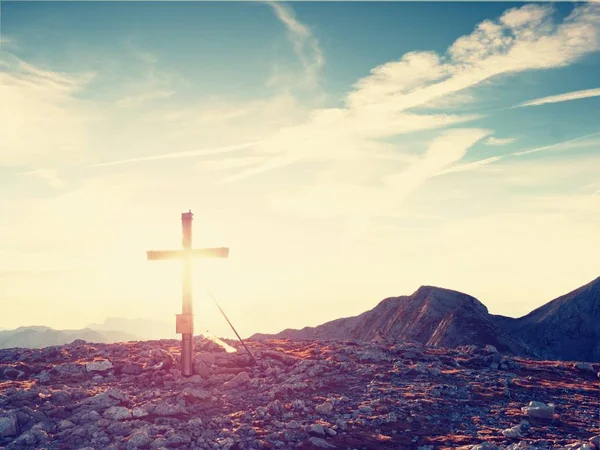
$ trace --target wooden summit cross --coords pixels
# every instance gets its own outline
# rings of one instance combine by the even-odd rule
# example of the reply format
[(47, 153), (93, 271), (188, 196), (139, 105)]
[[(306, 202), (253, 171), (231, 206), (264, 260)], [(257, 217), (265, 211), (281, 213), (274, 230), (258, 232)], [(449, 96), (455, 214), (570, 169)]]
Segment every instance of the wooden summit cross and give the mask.
[(182, 294), (182, 314), (176, 315), (176, 333), (182, 334), (181, 359), (181, 368), (183, 376), (191, 376), (193, 373), (193, 315), (192, 292), (191, 265), (191, 258), (195, 256), (200, 257), (227, 258), (229, 253), (229, 248), (212, 248), (192, 249), (192, 225), (193, 215), (191, 211), (181, 214), (182, 228), (182, 250), (147, 251), (147, 260), (164, 260), (181, 259), (183, 263)]

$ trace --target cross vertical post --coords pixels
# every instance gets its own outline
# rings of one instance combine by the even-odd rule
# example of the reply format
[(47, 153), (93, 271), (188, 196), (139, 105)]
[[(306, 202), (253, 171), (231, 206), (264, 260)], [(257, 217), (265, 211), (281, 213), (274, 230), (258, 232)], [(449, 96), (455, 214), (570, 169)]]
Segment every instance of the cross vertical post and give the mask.
[(193, 215), (191, 210), (187, 213), (182, 213), (181, 217), (182, 225), (182, 246), (184, 250), (183, 265), (182, 296), (182, 312), (183, 320), (190, 323), (187, 332), (182, 332), (182, 344), (181, 351), (182, 371), (183, 375), (188, 376), (192, 375), (193, 369), (193, 357), (192, 353), (193, 349), (193, 314), (192, 291), (191, 264), (191, 257), (190, 253), (192, 242), (192, 226)]
[(229, 249), (224, 247), (214, 248), (192, 249), (192, 225), (193, 215), (191, 210), (186, 213), (182, 213), (181, 217), (182, 227), (182, 250), (156, 250), (147, 251), (147, 260), (167, 260), (178, 259), (182, 260), (182, 313), (176, 316), (176, 333), (182, 334), (181, 355), (181, 371), (184, 376), (191, 376), (193, 372), (193, 292), (191, 270), (191, 260), (193, 256), (206, 257), (227, 258), (229, 253)]

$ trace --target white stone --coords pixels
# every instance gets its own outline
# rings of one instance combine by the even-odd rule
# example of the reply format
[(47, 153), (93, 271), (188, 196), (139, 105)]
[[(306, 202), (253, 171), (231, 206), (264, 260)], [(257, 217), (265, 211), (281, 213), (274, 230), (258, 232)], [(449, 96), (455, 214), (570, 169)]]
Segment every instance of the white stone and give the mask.
[(333, 406), (331, 402), (327, 401), (322, 404), (318, 405), (317, 405), (315, 409), (317, 413), (322, 414), (328, 414), (333, 410)]
[(517, 425), (510, 428), (506, 429), (502, 431), (502, 435), (509, 438), (516, 438), (521, 436), (521, 425)]
[(86, 371), (90, 372), (97, 371), (105, 371), (110, 369), (113, 367), (112, 363), (108, 360), (95, 360), (97, 361), (93, 361), (86, 364)]
[(541, 402), (531, 401), (527, 407), (522, 407), (522, 412), (526, 414), (529, 417), (539, 418), (546, 419), (552, 419), (554, 414), (555, 408), (553, 404), (549, 404), (547, 405)]

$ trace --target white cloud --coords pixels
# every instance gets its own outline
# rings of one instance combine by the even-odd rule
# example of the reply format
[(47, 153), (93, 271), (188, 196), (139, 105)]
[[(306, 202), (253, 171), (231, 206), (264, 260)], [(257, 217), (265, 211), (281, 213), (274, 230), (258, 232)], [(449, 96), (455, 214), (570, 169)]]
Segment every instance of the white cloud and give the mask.
[(75, 96), (93, 79), (93, 74), (68, 74), (47, 70), (24, 62), (5, 52), (0, 61), (0, 90), (2, 97), (0, 104), (0, 165), (22, 165), (48, 157), (54, 161), (58, 158), (76, 157), (83, 145), (84, 139), (85, 109)]
[(503, 158), (499, 156), (495, 156), (491, 157), (485, 159), (459, 165), (456, 165), (449, 168), (440, 173), (440, 175), (451, 173), (459, 172), (463, 172), (467, 171), (476, 170), (486, 165), (491, 164), (498, 161)]
[[(358, 81), (346, 97), (346, 107), (316, 110), (304, 124), (284, 128), (257, 147), (263, 154), (270, 155), (268, 161), (227, 177), (224, 182), (236, 181), (277, 168), (308, 161), (329, 161), (360, 155), (368, 159), (369, 154), (381, 148), (383, 139), (416, 131), (431, 130), (477, 119), (479, 115), (453, 114), (429, 114), (413, 112), (416, 108), (426, 107), (499, 75), (508, 75), (528, 70), (553, 68), (565, 66), (600, 48), (600, 6), (587, 4), (575, 8), (570, 16), (557, 25), (552, 22), (552, 7), (548, 5), (528, 5), (508, 10), (497, 21), (487, 20), (479, 24), (472, 34), (457, 39), (443, 56), (432, 52), (413, 52), (405, 54), (400, 60), (386, 63), (373, 69), (370, 75)], [(298, 34), (304, 33), (300, 27)]]
[(599, 143), (598, 140), (587, 140), (587, 139), (600, 135), (600, 132), (593, 133), (564, 141), (549, 145), (535, 148), (523, 151), (517, 152), (512, 155), (519, 156), (551, 150), (555, 150), (571, 148), (592, 146), (596, 146), (600, 145), (600, 141)]
[[(126, 46), (133, 57), (129, 63), (135, 76), (123, 85), (124, 94), (116, 101), (116, 105), (123, 108), (135, 108), (154, 101), (168, 99), (176, 93), (175, 85), (176, 81), (183, 82), (179, 78), (169, 71), (163, 70), (158, 71), (158, 57), (150, 52), (144, 51), (138, 48), (129, 42)], [(135, 67), (137, 62), (140, 67)]]
[(278, 209), (308, 217), (333, 217), (346, 215), (353, 218), (354, 223), (360, 216), (385, 216), (395, 214), (399, 206), (407, 195), (422, 185), (429, 179), (442, 173), (463, 157), (474, 144), (490, 133), (486, 130), (474, 129), (456, 129), (444, 132), (430, 143), (422, 156), (407, 164), (403, 170), (384, 176), (382, 185), (376, 186), (357, 184), (355, 178), (344, 182), (328, 182), (324, 180), (318, 184), (291, 191), (274, 193), (268, 196), (269, 202)]
[(508, 74), (529, 70), (562, 67), (600, 48), (600, 8), (596, 5), (587, 5), (577, 8), (563, 23), (556, 25), (551, 22), (552, 6), (527, 5), (506, 11), (498, 21), (487, 20), (479, 24), (473, 33), (459, 38), (450, 46), (446, 55), (441, 56), (431, 52), (412, 52), (405, 55), (398, 61), (387, 63), (372, 70), (371, 75), (359, 81), (354, 92), (350, 94), (348, 104), (355, 109), (371, 105), (390, 111), (404, 110), (435, 102), (444, 97), (474, 86), (497, 75)]
[(258, 143), (246, 143), (227, 146), (215, 148), (195, 150), (169, 153), (156, 155), (118, 160), (94, 164), (90, 167), (98, 167), (119, 165), (138, 162), (149, 161), (173, 159), (177, 159), (228, 153), (248, 148), (256, 145)]
[(497, 138), (493, 136), (490, 136), (486, 141), (486, 145), (493, 146), (502, 146), (510, 144), (515, 142), (517, 138)]
[(308, 26), (298, 21), (292, 9), (279, 2), (269, 2), (279, 20), (284, 24), (288, 32), (288, 37), (294, 48), (296, 54), (302, 65), (304, 72), (299, 80), (296, 74), (291, 76), (281, 72), (281, 68), (276, 67), (268, 84), (276, 84), (283, 79), (289, 82), (299, 83), (305, 87), (309, 88), (313, 88), (317, 86), (320, 73), (325, 61), (317, 40), (313, 35)]
[(596, 89), (591, 89), (575, 91), (536, 99), (525, 102), (518, 105), (515, 107), (536, 106), (546, 104), (582, 99), (600, 96), (600, 88), (594, 88)]
[[(501, 163), (488, 165), (480, 175), (487, 181), (501, 187), (518, 187), (517, 192), (528, 193), (528, 188), (545, 189), (555, 192), (575, 191), (587, 188), (586, 196), (591, 192), (597, 184), (597, 167), (600, 167), (600, 153), (583, 154), (573, 158), (564, 158), (557, 154), (548, 153), (535, 158), (528, 159), (504, 157)], [(507, 192), (514, 192), (510, 188)]]

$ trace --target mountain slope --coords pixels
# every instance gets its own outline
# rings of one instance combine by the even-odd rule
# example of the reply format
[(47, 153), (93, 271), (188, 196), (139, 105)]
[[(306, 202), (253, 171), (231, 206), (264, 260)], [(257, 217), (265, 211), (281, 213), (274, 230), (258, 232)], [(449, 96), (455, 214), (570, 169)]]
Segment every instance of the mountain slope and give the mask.
[(400, 340), (412, 339), (427, 345), (450, 347), (472, 344), (481, 345), (492, 344), (501, 352), (552, 359), (600, 362), (600, 277), (593, 281), (540, 307), (519, 319), (489, 314), (487, 308), (475, 298), (459, 292), (430, 286), (423, 286), (410, 296), (393, 297), (383, 300), (373, 309), (354, 317), (338, 319), (318, 326), (295, 330), (288, 329), (274, 335), (255, 334), (250, 339), (261, 340), (272, 338), (302, 339), (369, 340), (379, 337)]
[(593, 281), (534, 310), (528, 314), (518, 319), (502, 321), (503, 326), (538, 350), (541, 357), (552, 359), (594, 361), (600, 361), (600, 277)]
[(485, 306), (475, 298), (459, 292), (430, 286), (422, 286), (413, 295), (388, 298), (379, 303), (375, 308), (355, 317), (338, 319), (313, 328), (309, 327), (299, 330), (286, 330), (273, 336), (256, 334), (251, 338), (257, 340), (271, 337), (293, 339), (345, 339), (368, 340), (381, 336), (390, 339), (415, 340), (431, 346), (453, 347), (461, 345), (494, 345), (499, 351), (521, 355), (533, 355), (532, 351), (518, 339), (497, 325)]

